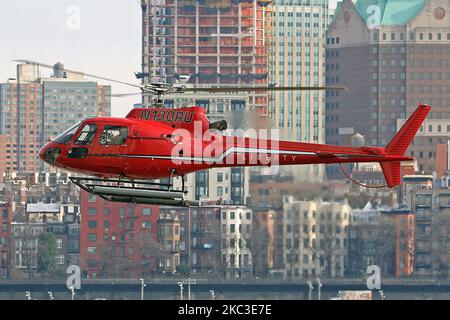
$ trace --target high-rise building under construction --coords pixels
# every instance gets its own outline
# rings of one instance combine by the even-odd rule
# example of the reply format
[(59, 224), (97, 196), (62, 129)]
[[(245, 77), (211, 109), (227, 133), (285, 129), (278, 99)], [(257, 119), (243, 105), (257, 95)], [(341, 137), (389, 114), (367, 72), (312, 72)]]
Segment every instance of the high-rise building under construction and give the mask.
[[(142, 0), (143, 14), (143, 82), (163, 81), (169, 83), (175, 83), (179, 80), (188, 78), (188, 84), (212, 86), (243, 85), (267, 85), (269, 80), (268, 67), (268, 51), (266, 31), (266, 7), (272, 1), (232, 0)], [(234, 109), (254, 108), (266, 115), (268, 102), (266, 92), (249, 92), (248, 107), (238, 101), (230, 107)], [(145, 96), (144, 103), (150, 103), (149, 96)]]
[[(187, 86), (207, 87), (222, 86), (264, 86), (270, 84), (270, 57), (269, 34), (271, 26), (268, 11), (271, 0), (266, 0), (142, 0), (143, 18), (142, 83), (163, 82), (174, 84), (180, 82)], [(216, 120), (227, 118), (236, 111), (243, 109), (254, 109), (264, 116), (268, 116), (268, 92), (260, 92), (212, 94), (204, 94), (166, 95), (165, 104), (168, 108), (196, 106), (205, 108), (211, 120)], [(248, 195), (249, 170), (244, 168), (222, 168), (214, 170), (195, 173), (187, 179), (187, 183), (195, 192), (195, 198), (221, 199), (224, 203), (244, 204)], [(150, 96), (144, 94), (143, 105), (151, 104)]]

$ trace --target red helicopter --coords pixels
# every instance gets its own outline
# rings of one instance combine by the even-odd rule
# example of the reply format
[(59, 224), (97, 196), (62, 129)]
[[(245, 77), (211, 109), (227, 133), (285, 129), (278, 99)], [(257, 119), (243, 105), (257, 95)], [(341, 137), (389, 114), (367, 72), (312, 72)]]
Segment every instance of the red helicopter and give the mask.
[[(163, 107), (163, 95), (167, 93), (204, 92), (239, 92), (258, 91), (347, 89), (343, 87), (278, 87), (194, 88), (174, 87), (160, 82), (142, 86), (130, 84), (157, 96), (151, 108), (135, 108), (124, 118), (99, 117), (85, 120), (76, 124), (40, 149), (40, 158), (48, 164), (74, 172), (83, 174), (90, 177), (72, 177), (72, 181), (85, 190), (110, 201), (179, 206), (198, 206), (199, 201), (185, 201), (184, 178), (182, 190), (174, 190), (172, 179), (198, 171), (218, 167), (292, 165), (379, 162), (383, 171), (387, 187), (393, 188), (401, 183), (400, 162), (415, 160), (404, 154), (431, 109), (428, 105), (420, 105), (386, 147), (349, 147), (231, 136), (226, 136), (221, 132), (227, 129), (226, 121), (210, 123), (204, 109), (200, 107), (169, 109)], [(168, 183), (160, 183), (149, 181), (168, 178)], [(84, 74), (93, 77), (123, 83), (120, 81)], [(46, 67), (51, 66), (34, 62), (24, 61)]]

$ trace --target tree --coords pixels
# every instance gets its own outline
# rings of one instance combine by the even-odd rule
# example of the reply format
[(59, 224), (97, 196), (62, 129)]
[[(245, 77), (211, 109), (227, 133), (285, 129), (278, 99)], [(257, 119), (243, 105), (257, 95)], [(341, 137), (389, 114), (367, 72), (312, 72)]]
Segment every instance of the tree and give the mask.
[(366, 273), (368, 265), (376, 265), (380, 267), (384, 276), (395, 276), (396, 243), (397, 241), (394, 223), (387, 221), (380, 221), (376, 223), (363, 223), (351, 227), (351, 235), (349, 242), (349, 248), (348, 252), (349, 260), (349, 265), (348, 274), (357, 277)]
[(19, 269), (24, 268), (27, 272), (30, 279), (33, 279), (34, 275), (34, 269), (36, 266), (36, 262), (37, 240), (34, 234), (36, 230), (28, 223), (22, 225), (18, 227), (15, 236), (14, 234), (15, 267)]
[(100, 277), (105, 278), (113, 277), (115, 274), (115, 268), (118, 264), (115, 258), (115, 252), (116, 250), (115, 243), (105, 243), (99, 247), (99, 260), (93, 259), (88, 259), (87, 263), (89, 267), (93, 268), (93, 264), (98, 267), (99, 275)]
[(176, 272), (182, 275), (187, 276), (189, 275), (189, 267), (185, 265), (178, 265), (176, 268)]
[(336, 256), (336, 244), (337, 234), (336, 229), (340, 226), (328, 224), (327, 227), (327, 232), (323, 233), (322, 243), (319, 243), (320, 248), (322, 253), (323, 253), (323, 257), (318, 257), (320, 260), (320, 266), (323, 266), (325, 275), (329, 278), (332, 278), (336, 276), (335, 272)]
[(51, 274), (55, 272), (57, 268), (56, 258), (57, 254), (57, 249), (56, 236), (52, 233), (46, 232), (39, 235), (37, 262), (38, 272)]
[(137, 243), (137, 247), (140, 252), (141, 257), (142, 261), (142, 276), (146, 277), (150, 276), (157, 267), (158, 256), (161, 250), (159, 243), (154, 239), (150, 233), (143, 233), (140, 238), (140, 243)]
[(255, 224), (252, 229), (251, 242), (251, 248), (253, 267), (253, 275), (259, 277), (267, 277), (269, 269), (269, 265), (268, 264), (270, 255), (269, 251), (272, 244), (273, 246), (273, 240), (270, 235), (268, 231), (266, 226), (259, 224), (257, 225)]

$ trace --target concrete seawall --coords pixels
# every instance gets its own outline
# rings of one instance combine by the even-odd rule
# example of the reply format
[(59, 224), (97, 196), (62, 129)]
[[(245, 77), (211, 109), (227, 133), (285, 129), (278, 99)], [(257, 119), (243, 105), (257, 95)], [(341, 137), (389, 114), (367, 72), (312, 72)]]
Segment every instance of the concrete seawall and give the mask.
[[(197, 281), (197, 284), (190, 285), (193, 299), (209, 299), (209, 291), (213, 289), (218, 300), (242, 299), (259, 300), (259, 299), (304, 300), (308, 298), (308, 289), (305, 283), (269, 282), (247, 282), (243, 283), (231, 282), (209, 283), (205, 281)], [(450, 300), (450, 282), (440, 283), (430, 281), (400, 281), (396, 282), (388, 282), (381, 285), (387, 299), (397, 299), (402, 300), (418, 299), (422, 300), (433, 299)], [(33, 299), (48, 299), (48, 292), (51, 291), (56, 299), (72, 299), (64, 281), (30, 281), (26, 282), (0, 281), (0, 300), (25, 300), (25, 291), (30, 291)], [(124, 299), (140, 299), (140, 285), (138, 281), (112, 281), (84, 280), (82, 284), (82, 289), (76, 291), (75, 299), (82, 300), (99, 298), (119, 300)], [(145, 299), (162, 300), (170, 300), (179, 299), (179, 288), (176, 281), (148, 281), (145, 290)], [(360, 281), (324, 281), (321, 291), (322, 299), (327, 300), (337, 295), (338, 291), (345, 290), (367, 290), (366, 284)], [(317, 299), (317, 285), (312, 293), (312, 299)], [(187, 285), (184, 284), (184, 298), (187, 298)], [(379, 295), (377, 290), (374, 290), (374, 299), (378, 299)]]

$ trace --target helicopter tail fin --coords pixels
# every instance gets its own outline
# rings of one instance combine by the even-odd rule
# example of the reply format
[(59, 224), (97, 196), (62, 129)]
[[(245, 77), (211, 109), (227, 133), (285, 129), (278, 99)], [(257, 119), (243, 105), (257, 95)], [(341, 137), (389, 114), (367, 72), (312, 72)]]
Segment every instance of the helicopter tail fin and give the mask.
[(397, 186), (401, 184), (401, 167), (400, 162), (385, 162), (380, 164), (385, 178), (386, 184), (389, 188), (392, 188)]
[[(421, 104), (409, 118), (402, 127), (385, 148), (387, 155), (403, 156), (423, 123), (431, 108), (430, 106)], [(392, 188), (401, 184), (400, 162), (382, 162), (380, 164), (388, 187)]]

